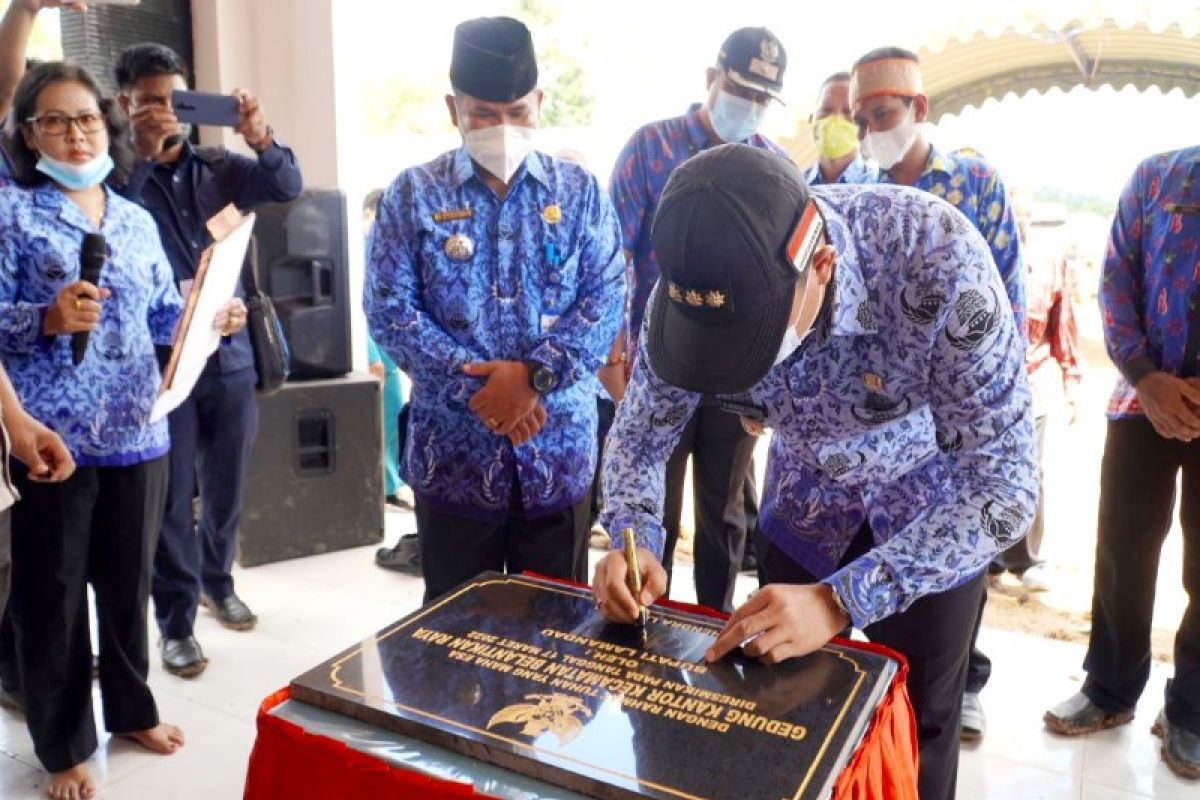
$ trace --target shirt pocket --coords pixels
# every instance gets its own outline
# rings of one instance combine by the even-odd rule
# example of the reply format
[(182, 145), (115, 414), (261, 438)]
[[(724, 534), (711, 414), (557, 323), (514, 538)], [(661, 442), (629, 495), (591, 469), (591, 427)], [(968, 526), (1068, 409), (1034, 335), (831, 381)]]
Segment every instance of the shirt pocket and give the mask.
[[(472, 332), (480, 328), (484, 306), (492, 299), (492, 290), (480, 253), (480, 244), (469, 229), (449, 225), (429, 228), (420, 232), (419, 263), (413, 266), (419, 282), (418, 289), (424, 309), (439, 323), (440, 327), (462, 344), (468, 346), (472, 345)], [(470, 243), (471, 255), (461, 259), (450, 257), (451, 239), (456, 236), (463, 237)]]
[(859, 484), (891, 481), (903, 476), (916, 466), (927, 461), (938, 453), (934, 424), (927, 407), (921, 407), (904, 415), (872, 426), (843, 437), (813, 444), (812, 448), (822, 473), (831, 479), (845, 484)]
[(547, 321), (551, 324), (574, 305), (579, 294), (580, 274), (582, 269), (581, 254), (577, 251), (552, 257), (547, 252), (549, 245), (542, 247), (543, 279), (541, 283), (541, 311), (543, 332), (548, 331)]
[(111, 253), (101, 277), (100, 286), (110, 290), (111, 294), (102, 304), (100, 323), (93, 336), (95, 349), (103, 359), (115, 362), (122, 361), (151, 347), (148, 317), (149, 287), (153, 286), (153, 276), (150, 264), (140, 258), (117, 258)]
[(79, 269), (77, 264), (70, 264), (61, 252), (46, 240), (36, 241), (27, 253), (17, 255), (23, 260), (27, 259), (26, 266), (21, 271), (21, 281), (27, 281), (27, 285), (18, 287), (19, 299), (38, 304), (52, 304), (64, 286), (76, 279)]

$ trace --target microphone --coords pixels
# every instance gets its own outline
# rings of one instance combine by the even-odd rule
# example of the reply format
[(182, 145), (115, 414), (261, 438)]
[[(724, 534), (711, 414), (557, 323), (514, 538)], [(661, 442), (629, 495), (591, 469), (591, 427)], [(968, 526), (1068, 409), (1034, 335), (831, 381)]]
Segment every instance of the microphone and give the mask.
[[(98, 286), (102, 267), (107, 255), (106, 243), (103, 234), (89, 233), (84, 236), (80, 253), (80, 279)], [(71, 344), (73, 365), (77, 366), (81, 363), (87, 350), (90, 332), (83, 331), (72, 334)]]

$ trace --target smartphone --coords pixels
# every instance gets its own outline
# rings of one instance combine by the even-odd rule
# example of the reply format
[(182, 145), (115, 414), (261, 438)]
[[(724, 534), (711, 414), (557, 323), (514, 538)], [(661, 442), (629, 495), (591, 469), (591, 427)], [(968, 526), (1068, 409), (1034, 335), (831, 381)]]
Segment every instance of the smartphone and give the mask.
[(178, 90), (172, 93), (172, 105), (176, 116), (180, 122), (222, 127), (236, 127), (240, 121), (240, 104), (238, 99), (234, 96)]

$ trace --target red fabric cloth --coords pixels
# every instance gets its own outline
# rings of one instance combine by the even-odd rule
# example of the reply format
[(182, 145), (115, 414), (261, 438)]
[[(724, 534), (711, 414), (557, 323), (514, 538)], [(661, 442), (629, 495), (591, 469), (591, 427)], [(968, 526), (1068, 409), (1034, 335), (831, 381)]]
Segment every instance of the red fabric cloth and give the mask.
[(298, 798), (336, 798), (340, 800), (378, 800), (382, 798), (401, 800), (450, 800), (485, 797), (464, 784), (444, 781), (415, 772), (394, 767), (327, 737), (309, 733), (294, 723), (269, 714), (272, 709), (290, 697), (290, 689), (284, 688), (265, 699), (260, 706), (257, 721), (258, 734), (250, 757), (244, 793), (244, 800), (294, 800)]
[[(269, 714), (271, 710), (291, 696), (286, 687), (263, 700), (257, 718), (258, 735), (250, 757), (243, 800), (292, 800), (296, 798), (338, 798), (342, 800), (374, 800), (385, 797), (400, 800), (449, 800), (487, 797), (462, 784), (444, 781), (390, 765), (325, 736), (309, 733), (294, 723)], [(839, 645), (882, 654), (896, 660), (901, 665), (860, 746), (835, 785), (834, 800), (917, 800), (917, 744), (915, 720), (906, 688), (907, 663), (901, 655), (881, 645), (838, 639)], [(708, 608), (663, 600), (658, 605), (723, 620), (727, 616)]]

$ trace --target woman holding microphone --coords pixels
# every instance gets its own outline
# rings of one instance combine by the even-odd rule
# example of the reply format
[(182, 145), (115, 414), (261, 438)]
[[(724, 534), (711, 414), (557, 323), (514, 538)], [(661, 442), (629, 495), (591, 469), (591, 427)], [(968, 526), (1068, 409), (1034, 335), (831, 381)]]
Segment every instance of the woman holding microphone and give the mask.
[[(58, 484), (37, 483), (18, 465), (13, 476), (23, 501), (13, 508), (13, 583), (10, 604), (27, 721), (38, 757), (52, 776), (46, 793), (57, 800), (94, 797), (95, 787), (84, 764), (98, 746), (91, 701), (91, 666), (86, 584), (93, 583), (99, 620), (99, 676), (106, 729), (158, 753), (171, 754), (185, 742), (179, 728), (161, 722), (148, 684), (147, 606), (152, 561), (165, 498), (169, 441), (166, 420), (148, 421), (161, 382), (153, 346), (171, 344), (182, 303), (154, 223), (146, 211), (116, 194), (108, 184), (119, 185), (128, 177), (133, 160), (125, 126), (86, 69), (51, 62), (28, 71), (17, 90), (12, 113), (17, 127), (7, 144), (17, 185), (0, 191), (0, 356), (27, 411), (64, 438), (79, 468), (69, 480)], [(245, 307), (233, 300), (217, 321), (227, 335), (244, 326)], [(103, 261), (98, 281), (81, 280), (81, 260)]]

